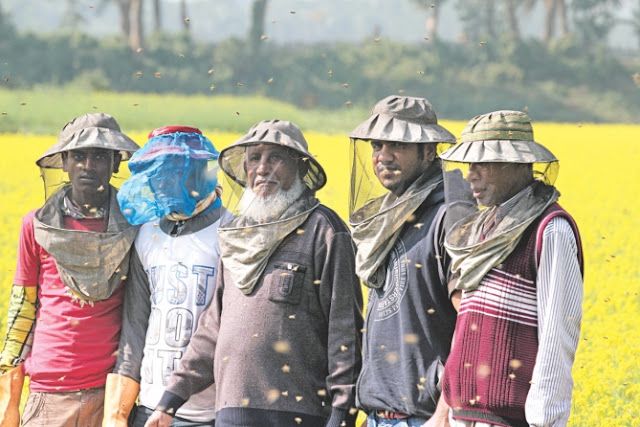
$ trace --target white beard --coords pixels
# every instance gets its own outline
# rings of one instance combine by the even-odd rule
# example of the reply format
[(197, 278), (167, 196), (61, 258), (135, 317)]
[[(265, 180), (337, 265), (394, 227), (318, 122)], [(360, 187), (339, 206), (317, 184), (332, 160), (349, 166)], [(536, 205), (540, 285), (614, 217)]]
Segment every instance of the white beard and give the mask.
[(246, 188), (243, 193), (238, 205), (240, 214), (244, 217), (248, 218), (259, 223), (264, 223), (269, 219), (278, 218), (295, 202), (300, 199), (300, 197), (306, 189), (305, 185), (298, 176), (291, 187), (287, 190), (279, 189), (275, 194), (262, 197), (253, 192), (251, 188)]

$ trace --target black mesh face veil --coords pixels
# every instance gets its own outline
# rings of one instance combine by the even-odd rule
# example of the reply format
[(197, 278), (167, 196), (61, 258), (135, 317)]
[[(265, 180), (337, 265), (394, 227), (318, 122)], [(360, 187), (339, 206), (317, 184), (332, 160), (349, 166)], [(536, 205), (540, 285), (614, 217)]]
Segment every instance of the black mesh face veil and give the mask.
[[(249, 180), (245, 166), (247, 159), (248, 151), (250, 147), (256, 147), (262, 144), (249, 144), (230, 147), (224, 150), (219, 160), (220, 166), (226, 171), (231, 172), (218, 175), (222, 180), (224, 190), (223, 197), (223, 203), (227, 209), (237, 216), (244, 215), (243, 209), (248, 206), (240, 204), (244, 193), (253, 191), (249, 185)], [(312, 188), (317, 188), (319, 182), (318, 178), (319, 176), (317, 168), (310, 170), (316, 165), (308, 161), (308, 157), (292, 149), (286, 148), (280, 151), (288, 160), (293, 161), (296, 165), (294, 174), (298, 177), (304, 194), (308, 194), (313, 193)], [(276, 166), (264, 178), (269, 179), (276, 179), (280, 177), (281, 171), (281, 167)], [(281, 146), (268, 143), (264, 145), (270, 145), (279, 149)]]
[(379, 181), (374, 171), (372, 161), (372, 155), (373, 151), (370, 141), (351, 138), (349, 155), (350, 153), (351, 176), (349, 198), (349, 213), (350, 217), (357, 209), (388, 192)]
[[(436, 113), (430, 102), (426, 98), (392, 95), (377, 102), (373, 108), (370, 117), (358, 125), (350, 134), (351, 181), (349, 210), (351, 219), (357, 222), (364, 218), (353, 218), (353, 214), (372, 201), (389, 193), (389, 189), (400, 192), (392, 181), (399, 181), (400, 189), (416, 178), (412, 176), (404, 178), (400, 174), (414, 171), (396, 169), (392, 173), (398, 174), (398, 180), (386, 178), (388, 189), (384, 188), (374, 171), (374, 151), (372, 144), (378, 145), (379, 150), (381, 144), (409, 144), (418, 146), (426, 144), (434, 144), (437, 155), (456, 142), (455, 136), (445, 128), (439, 125)], [(418, 150), (418, 155), (423, 154), (425, 150)], [(395, 159), (388, 159), (388, 163), (393, 163)]]
[[(224, 150), (224, 155), (220, 160), (220, 166), (226, 172), (230, 179), (242, 187), (247, 186), (247, 174), (244, 166), (247, 147), (251, 146), (260, 145), (259, 143), (251, 143), (251, 144), (232, 146)], [(301, 177), (304, 183), (313, 193), (325, 185), (326, 179), (323, 169), (321, 167), (310, 154), (302, 153), (292, 149), (288, 149), (287, 155), (304, 163), (300, 166), (307, 170)], [(268, 141), (263, 144), (270, 144)]]
[(89, 113), (69, 121), (60, 132), (57, 142), (46, 151), (36, 162), (40, 168), (45, 190), (45, 198), (49, 197), (63, 186), (69, 183), (68, 175), (63, 171), (63, 160), (70, 150), (99, 149), (111, 150), (115, 152), (114, 158), (120, 159), (119, 173), (114, 173), (111, 178), (110, 184), (118, 188), (130, 176), (126, 162), (139, 147), (133, 140), (123, 133), (115, 119), (110, 115), (103, 113)]
[[(47, 199), (57, 192), (58, 190), (66, 185), (70, 184), (68, 174), (60, 168), (50, 168), (40, 167), (40, 174), (43, 181), (45, 193), (45, 199)], [(118, 172), (112, 174), (111, 178), (109, 183), (116, 188), (119, 189), (122, 184), (131, 176), (126, 161), (121, 161)]]
[[(503, 110), (477, 116), (469, 121), (462, 133), (461, 142), (441, 154), (445, 176), (445, 185), (448, 208), (448, 226), (464, 215), (464, 210), (459, 210), (461, 179), (468, 179), (470, 169), (482, 169), (488, 174), (510, 173), (506, 165), (512, 164), (529, 165), (526, 174), (531, 173), (530, 179), (540, 181), (549, 186), (553, 186), (558, 176), (559, 166), (558, 160), (552, 152), (534, 140), (534, 133), (530, 118), (524, 112)], [(483, 185), (478, 196), (478, 209), (484, 209), (483, 203), (493, 203), (490, 198), (481, 196)]]
[[(389, 190), (382, 185), (375, 172), (374, 167), (372, 140), (352, 138), (350, 140), (349, 160), (351, 167), (351, 176), (349, 196), (349, 215), (351, 216), (362, 207), (376, 199), (389, 193)], [(436, 148), (436, 156), (451, 146), (452, 142), (431, 142), (426, 144), (434, 144)], [(422, 145), (423, 143), (406, 143), (410, 144)], [(357, 222), (358, 218), (352, 218)]]
[[(308, 144), (299, 128), (293, 123), (276, 119), (263, 121), (255, 125), (242, 137), (221, 152), (218, 162), (225, 175), (223, 179), (225, 188), (224, 205), (236, 215), (242, 215), (249, 206), (263, 206), (266, 215), (272, 207), (274, 216), (279, 216), (280, 211), (288, 204), (293, 204), (296, 199), (311, 196), (326, 184), (326, 176), (322, 167), (308, 149)], [(260, 181), (268, 181), (250, 189), (252, 178), (254, 184)], [(262, 162), (269, 163), (267, 169), (256, 166)], [(253, 217), (263, 216), (254, 209)], [(256, 200), (254, 195), (260, 195), (261, 200)], [(257, 155), (260, 160), (255, 160), (251, 160)]]

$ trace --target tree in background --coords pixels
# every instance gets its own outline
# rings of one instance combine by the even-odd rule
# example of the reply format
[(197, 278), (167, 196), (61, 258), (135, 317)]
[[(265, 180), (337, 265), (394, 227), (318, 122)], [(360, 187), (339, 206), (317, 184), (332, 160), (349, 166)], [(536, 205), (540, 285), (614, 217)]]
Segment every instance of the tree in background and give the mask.
[(130, 0), (130, 15), (131, 17), (130, 22), (129, 45), (131, 49), (135, 51), (143, 47), (143, 25), (142, 21), (143, 7), (143, 0)]
[[(113, 0), (113, 1), (117, 6), (119, 13), (120, 20), (119, 21), (121, 33), (125, 40), (129, 40), (130, 28), (130, 0)], [(111, 0), (103, 0), (106, 2), (110, 2)]]
[(633, 31), (636, 36), (638, 44), (638, 48), (640, 49), (640, 0), (637, 0), (637, 6), (634, 10), (632, 14), (632, 19), (627, 22), (627, 23), (631, 25)]
[(157, 33), (161, 33), (162, 31), (162, 13), (161, 0), (153, 0), (153, 6), (154, 28), (154, 32)]
[[(163, 32), (162, 15), (163, 8), (162, 7), (162, 0), (152, 0), (153, 12), (154, 33), (159, 34)], [(187, 5), (187, 0), (180, 0), (179, 7), (181, 23), (182, 28), (184, 32), (189, 32), (190, 29)]]
[(613, 11), (621, 5), (621, 0), (573, 0), (571, 4), (572, 12), (577, 35), (583, 44), (588, 46), (597, 45), (605, 45), (609, 34), (616, 24), (617, 20)]
[(4, 13), (2, 8), (2, 4), (0, 4), (0, 30), (4, 30), (5, 26), (8, 22), (9, 21), (5, 18)]
[(4, 39), (6, 35), (11, 35), (14, 31), (14, 27), (12, 22), (8, 18), (3, 9), (2, 4), (0, 4), (0, 35)]
[(446, 0), (433, 1), (425, 0), (411, 0), (412, 3), (416, 4), (419, 8), (424, 10), (428, 12), (430, 11), (426, 19), (425, 25), (427, 38), (430, 40), (436, 40), (438, 36), (438, 31), (439, 15), (440, 9), (446, 2)]
[[(527, 13), (531, 13), (535, 6), (537, 0), (458, 0), (457, 9), (467, 35), (473, 38), (484, 36), (492, 37), (507, 31), (514, 40), (521, 40), (520, 24), (518, 20), (518, 11), (523, 10)], [(565, 0), (544, 0), (545, 21), (543, 38), (546, 42), (550, 41), (555, 32), (556, 16), (559, 21), (564, 36), (568, 31)], [(501, 20), (496, 20), (497, 16), (504, 17), (505, 28)]]
[(183, 32), (188, 33), (189, 31), (189, 27), (188, 23), (189, 19), (188, 18), (186, 0), (181, 0), (180, 3), (180, 12), (182, 20)]
[(120, 18), (120, 28), (123, 39), (126, 40), (131, 50), (136, 51), (143, 47), (143, 24), (142, 20), (143, 6), (143, 0), (103, 0), (104, 3), (112, 2), (116, 4)]
[(250, 47), (253, 52), (257, 52), (260, 47), (261, 38), (264, 34), (265, 25), (266, 11), (268, 0), (254, 0), (251, 9), (251, 23), (248, 36)]
[(65, 12), (64, 17), (61, 22), (62, 27), (70, 28), (74, 30), (79, 28), (81, 23), (85, 20), (83, 16), (80, 12), (80, 9), (77, 0), (66, 0), (66, 8)]
[(545, 18), (544, 22), (543, 41), (548, 44), (555, 36), (556, 24), (556, 18), (558, 19), (562, 36), (566, 36), (569, 32), (567, 17), (567, 6), (564, 0), (544, 0), (544, 14)]
[(637, 46), (640, 50), (640, 0), (630, 0), (629, 3), (635, 3), (635, 8), (631, 10), (631, 15), (627, 18), (622, 18), (618, 19), (616, 23), (622, 24), (628, 26), (636, 37)]
[(496, 9), (496, 0), (458, 0), (457, 4), (460, 18), (463, 24), (464, 32), (467, 38), (478, 39), (478, 38), (487, 37), (493, 38), (498, 33), (502, 31), (502, 28), (497, 28), (497, 23), (495, 19)]
[[(504, 5), (506, 18), (508, 25), (508, 27), (512, 37), (518, 40), (520, 39), (520, 34), (519, 25), (516, 14), (516, 2), (513, 0), (504, 0)], [(516, 0), (518, 4), (521, 1)]]

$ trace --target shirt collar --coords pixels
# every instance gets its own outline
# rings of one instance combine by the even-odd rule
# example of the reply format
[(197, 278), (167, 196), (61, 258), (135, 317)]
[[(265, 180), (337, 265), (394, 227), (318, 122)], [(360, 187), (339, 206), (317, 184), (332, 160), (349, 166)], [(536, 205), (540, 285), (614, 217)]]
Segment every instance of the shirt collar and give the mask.
[(81, 209), (74, 204), (67, 195), (63, 198), (62, 207), (61, 207), (63, 215), (72, 217), (74, 219), (85, 219), (89, 218), (94, 219), (100, 219), (105, 217), (105, 207), (95, 208), (95, 212), (91, 212), (87, 215), (84, 214)]

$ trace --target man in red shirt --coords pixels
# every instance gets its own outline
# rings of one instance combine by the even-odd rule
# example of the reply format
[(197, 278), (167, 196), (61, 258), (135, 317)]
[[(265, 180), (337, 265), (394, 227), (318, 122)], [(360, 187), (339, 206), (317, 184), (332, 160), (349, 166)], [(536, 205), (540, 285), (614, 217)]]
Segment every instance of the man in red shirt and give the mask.
[(100, 426), (102, 421), (105, 381), (115, 362), (120, 333), (124, 287), (128, 266), (129, 251), (138, 228), (130, 226), (120, 211), (116, 198), (117, 190), (109, 184), (112, 176), (138, 147), (130, 138), (123, 134), (114, 118), (101, 112), (78, 117), (65, 125), (56, 144), (35, 162), (41, 169), (46, 188), (50, 188), (51, 171), (61, 169), (68, 174), (68, 183), (59, 186), (41, 208), (28, 213), (22, 221), (16, 269), (9, 308), (7, 333), (0, 358), (0, 426), (18, 426), (20, 421), (18, 409), (24, 374), (30, 376), (30, 393), (23, 412), (22, 426)]

